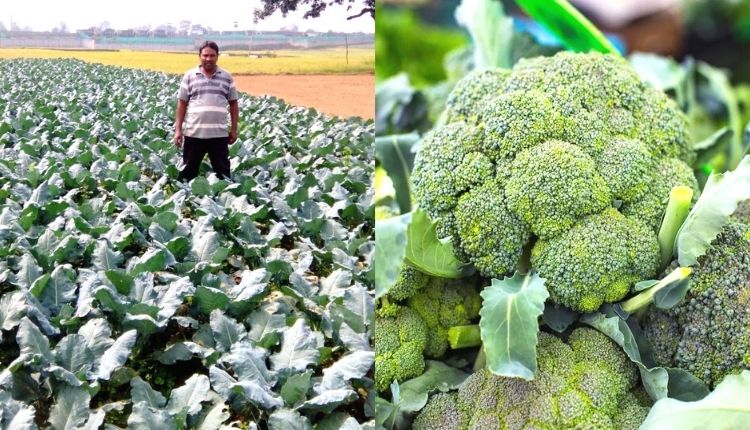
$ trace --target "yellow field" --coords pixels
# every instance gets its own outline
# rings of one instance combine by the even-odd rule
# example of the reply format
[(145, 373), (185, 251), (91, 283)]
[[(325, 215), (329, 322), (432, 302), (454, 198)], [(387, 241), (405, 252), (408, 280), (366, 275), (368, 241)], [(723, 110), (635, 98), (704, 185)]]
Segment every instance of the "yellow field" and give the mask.
[[(374, 65), (375, 57), (374, 48), (350, 48), (346, 64), (346, 48), (338, 48), (315, 50), (282, 50), (267, 52), (253, 52), (261, 58), (250, 57), (247, 52), (235, 52), (221, 53), (218, 64), (236, 75), (251, 74), (349, 74), (374, 73)], [(89, 62), (160, 71), (170, 73), (181, 74), (198, 64), (198, 53), (173, 53), (123, 50), (117, 51), (56, 50), (50, 49), (5, 49), (0, 49), (0, 58), (77, 58)]]

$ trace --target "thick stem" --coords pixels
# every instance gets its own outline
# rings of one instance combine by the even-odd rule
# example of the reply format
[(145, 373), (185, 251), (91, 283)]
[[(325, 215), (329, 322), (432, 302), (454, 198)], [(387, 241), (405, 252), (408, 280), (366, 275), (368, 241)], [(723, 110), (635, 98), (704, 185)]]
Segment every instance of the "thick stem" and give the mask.
[(458, 349), (474, 347), (478, 346), (482, 344), (480, 329), (479, 325), (473, 325), (454, 326), (448, 329), (448, 337), (449, 343), (452, 349)]
[(654, 295), (660, 290), (676, 282), (684, 281), (692, 273), (692, 269), (688, 267), (679, 267), (671, 272), (668, 276), (661, 280), (656, 285), (621, 303), (621, 308), (626, 312), (631, 314), (650, 305), (653, 301)]
[(666, 267), (673, 258), (675, 239), (680, 228), (688, 215), (693, 194), (693, 190), (686, 186), (678, 186), (671, 189), (669, 200), (658, 236), (658, 242), (660, 247), (661, 259), (661, 268)]
[(481, 347), (475, 360), (473, 368), (473, 372), (476, 372), (486, 367), (486, 355), (483, 347)]

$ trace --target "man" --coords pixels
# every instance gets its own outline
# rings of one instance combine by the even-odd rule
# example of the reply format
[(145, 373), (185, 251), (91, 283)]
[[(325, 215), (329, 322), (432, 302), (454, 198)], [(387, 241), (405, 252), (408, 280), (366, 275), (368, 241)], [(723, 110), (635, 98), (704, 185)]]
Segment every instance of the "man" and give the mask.
[[(188, 71), (182, 79), (178, 95), (176, 115), (174, 143), (178, 148), (183, 147), (183, 162), (185, 166), (179, 175), (179, 180), (190, 181), (198, 175), (200, 164), (207, 153), (213, 170), (219, 178), (230, 179), (230, 167), (228, 147), (236, 141), (238, 121), (238, 97), (233, 78), (230, 73), (217, 66), (219, 51), (218, 45), (211, 41), (206, 41), (198, 48), (200, 65)], [(229, 108), (231, 127), (227, 125), (227, 108)]]

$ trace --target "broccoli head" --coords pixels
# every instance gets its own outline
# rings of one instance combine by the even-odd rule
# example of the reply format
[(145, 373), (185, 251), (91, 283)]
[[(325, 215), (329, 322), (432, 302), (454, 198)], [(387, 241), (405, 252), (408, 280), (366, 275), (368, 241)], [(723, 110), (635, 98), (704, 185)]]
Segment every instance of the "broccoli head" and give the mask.
[(470, 324), (472, 320), (478, 317), (481, 306), (481, 296), (475, 287), (473, 278), (455, 280), (433, 277), (427, 287), (419, 294), (412, 296), (408, 303), (409, 307), (418, 313), (426, 324), (428, 333), (426, 346), (424, 354), (429, 357), (439, 358), (443, 356), (448, 347), (448, 330), (452, 327)]
[(750, 368), (750, 226), (735, 222), (729, 222), (712, 242), (706, 254), (699, 258), (687, 295), (677, 306), (665, 312), (650, 312), (643, 322), (644, 333), (654, 347), (655, 357), (660, 365), (673, 365), (688, 371), (704, 381), (709, 386), (714, 388), (726, 375)]
[(375, 324), (376, 328), (374, 337), (375, 351), (375, 382), (377, 391), (386, 391), (394, 380), (403, 381), (421, 375), (424, 371), (425, 365), (423, 353), (427, 343), (427, 328), (421, 317), (414, 310), (404, 307), (400, 307), (394, 316), (376, 315)]
[[(588, 311), (605, 302), (620, 300), (634, 281), (656, 275), (659, 252), (656, 237), (672, 185), (690, 185), (697, 199), (698, 185), (689, 166), (695, 156), (687, 131), (686, 117), (665, 94), (647, 87), (624, 59), (610, 55), (561, 52), (554, 56), (520, 60), (512, 70), (485, 70), (471, 73), (458, 83), (449, 97), (443, 122), (426, 135), (416, 158), (412, 177), (417, 204), (438, 222), (438, 233), (453, 240), (457, 256), (474, 265), (482, 276), (499, 278), (515, 270), (527, 246), (539, 239), (548, 256), (536, 258), (544, 267), (537, 267), (553, 298), (568, 297), (564, 303), (575, 310)], [(576, 252), (569, 250), (552, 258), (551, 252), (568, 244), (577, 245)], [(584, 229), (593, 224), (602, 234), (585, 234)], [(636, 245), (638, 252), (628, 252), (627, 245)], [(589, 247), (598, 258), (586, 258)]]
[(407, 264), (403, 264), (394, 284), (388, 291), (388, 297), (398, 301), (405, 300), (414, 295), (430, 283), (431, 277), (411, 266)]
[(648, 414), (648, 405), (643, 405), (633, 392), (638, 380), (637, 369), (618, 346), (602, 333), (590, 328), (580, 328), (573, 331), (567, 344), (555, 336), (542, 332), (539, 339), (538, 352), (538, 371), (533, 381), (497, 376), (484, 369), (473, 374), (453, 393), (442, 393), (432, 397), (413, 423), (414, 430), (439, 429), (451, 429), (456, 430), (486, 428), (501, 429), (575, 429), (586, 428), (609, 429), (636, 429)]

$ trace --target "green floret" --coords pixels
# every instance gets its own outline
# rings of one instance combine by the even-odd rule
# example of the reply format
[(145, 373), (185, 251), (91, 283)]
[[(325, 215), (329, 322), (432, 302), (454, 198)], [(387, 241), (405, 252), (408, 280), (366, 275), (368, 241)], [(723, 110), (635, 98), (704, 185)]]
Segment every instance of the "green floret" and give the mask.
[(682, 334), (680, 327), (675, 317), (664, 311), (656, 309), (652, 309), (647, 314), (643, 322), (643, 334), (649, 341), (652, 347), (653, 357), (656, 362), (661, 366), (666, 367), (674, 367), (674, 356), (678, 348)]
[[(584, 302), (585, 309), (621, 298), (633, 281), (655, 277), (657, 266), (651, 262), (651, 252), (672, 186), (682, 184), (693, 187), (697, 199), (697, 183), (688, 164), (694, 157), (685, 118), (666, 95), (645, 85), (627, 62), (620, 57), (596, 53), (565, 53), (519, 61), (511, 71), (485, 71), (469, 74), (456, 85), (445, 120), (426, 136), (415, 159), (413, 178), (416, 203), (438, 222), (437, 232), (443, 237), (451, 236), (458, 258), (474, 265), (482, 276), (500, 278), (516, 270), (523, 250), (534, 241), (549, 242), (560, 237), (574, 244), (579, 240), (569, 233), (587, 216), (603, 215), (614, 208), (652, 228), (643, 230), (641, 223), (633, 227), (642, 237), (624, 233), (621, 224), (599, 236), (591, 234), (581, 239), (598, 257), (586, 258), (584, 246), (548, 258), (540, 258), (560, 289), (578, 290), (572, 301)], [(645, 256), (625, 251), (625, 244), (632, 245)]]
[(494, 276), (498, 277), (515, 269), (523, 252), (524, 245), (528, 242), (530, 235), (528, 230), (506, 206), (504, 192), (497, 182), (489, 181), (484, 184), (471, 190), (460, 198), (455, 213), (456, 229), (454, 238), (461, 238), (456, 241), (457, 247), (481, 273), (487, 276)]
[(629, 291), (631, 285), (655, 272), (659, 263), (659, 247), (655, 235), (639, 221), (625, 217), (615, 209), (609, 208), (602, 213), (589, 216), (564, 233), (549, 240), (539, 240), (532, 250), (531, 263), (546, 280), (546, 286), (554, 302), (582, 312), (596, 311), (604, 302), (610, 303), (622, 299)]
[(466, 75), (464, 79), (460, 80), (449, 95), (446, 101), (446, 116), (450, 122), (460, 120), (472, 120), (476, 118), (477, 114), (476, 108), (484, 98), (493, 97), (501, 92), (503, 82), (511, 72), (505, 69), (483, 69), (473, 71)]
[(626, 202), (632, 201), (643, 195), (649, 187), (649, 176), (654, 167), (654, 158), (643, 143), (636, 140), (624, 138), (618, 138), (611, 143), (601, 154), (597, 159), (598, 169), (612, 193), (613, 198)]
[(481, 429), (521, 429), (526, 428), (549, 429), (637, 429), (648, 411), (631, 392), (638, 380), (635, 365), (629, 361), (623, 351), (606, 336), (590, 328), (580, 328), (573, 331), (567, 344), (560, 339), (544, 332), (540, 333), (538, 349), (538, 369), (534, 381), (496, 376), (484, 368), (471, 375), (459, 388), (458, 392), (433, 396), (412, 425), (415, 430), (450, 428), (454, 430)]
[(479, 116), (485, 131), (484, 139), (486, 143), (486, 150), (492, 159), (497, 159), (513, 157), (520, 151), (544, 142), (560, 135), (562, 119), (555, 109), (550, 99), (541, 91), (517, 92), (505, 93), (495, 98), (488, 98), (479, 106)]
[[(455, 173), (461, 168), (467, 155), (472, 153), (481, 152), (482, 137), (482, 130), (463, 122), (456, 122), (433, 130), (426, 135), (422, 143), (422, 149), (416, 156), (415, 163), (421, 167), (413, 171), (412, 179), (419, 204), (433, 219), (438, 218), (439, 213), (453, 208), (459, 195), (467, 190), (469, 185), (465, 179)], [(470, 163), (474, 161), (470, 158), (466, 161)]]
[(739, 204), (732, 216), (732, 219), (737, 222), (745, 224), (750, 224), (750, 200), (745, 200)]
[(423, 353), (427, 343), (428, 330), (421, 317), (412, 309), (401, 307), (396, 317), (387, 317), (377, 316), (375, 322), (376, 329), (374, 337), (375, 351), (375, 382), (377, 391), (386, 391), (394, 380), (400, 382), (421, 375), (424, 371), (425, 365)]
[(478, 317), (481, 306), (481, 297), (474, 285), (474, 279), (451, 280), (439, 278), (432, 278), (432, 282), (419, 294), (412, 297), (408, 302), (408, 306), (419, 314), (426, 324), (428, 333), (425, 351), (425, 356), (438, 358), (443, 356), (448, 347), (448, 329), (452, 327), (469, 324)]
[(673, 336), (676, 331), (680, 336), (672, 358), (674, 365), (690, 372), (705, 382), (709, 387), (713, 387), (729, 374), (737, 373), (750, 367), (750, 226), (730, 221), (714, 240), (706, 254), (699, 259), (687, 294), (684, 300), (668, 312), (675, 320), (679, 328), (675, 330), (673, 326), (668, 326), (669, 330), (660, 330), (659, 326), (666, 317), (645, 319), (644, 330), (652, 343), (658, 346), (669, 342), (664, 336)]
[(700, 191), (697, 181), (691, 168), (679, 159), (669, 158), (659, 161), (648, 182), (648, 192), (643, 194), (641, 198), (629, 203), (623, 204), (621, 210), (623, 214), (639, 219), (657, 233), (669, 198), (670, 190), (676, 186), (687, 186), (694, 190), (692, 203), (695, 203), (699, 197)]
[(387, 295), (391, 298), (398, 301), (406, 300), (414, 295), (429, 284), (431, 277), (421, 272), (410, 265), (403, 264), (394, 284), (388, 292)]
[(597, 170), (597, 165), (585, 152), (575, 145), (559, 141), (551, 141), (522, 152), (514, 160), (506, 189), (508, 207), (528, 226), (533, 233), (543, 239), (553, 237), (571, 228), (577, 220), (586, 215), (599, 212), (611, 204), (612, 198), (609, 188)]

